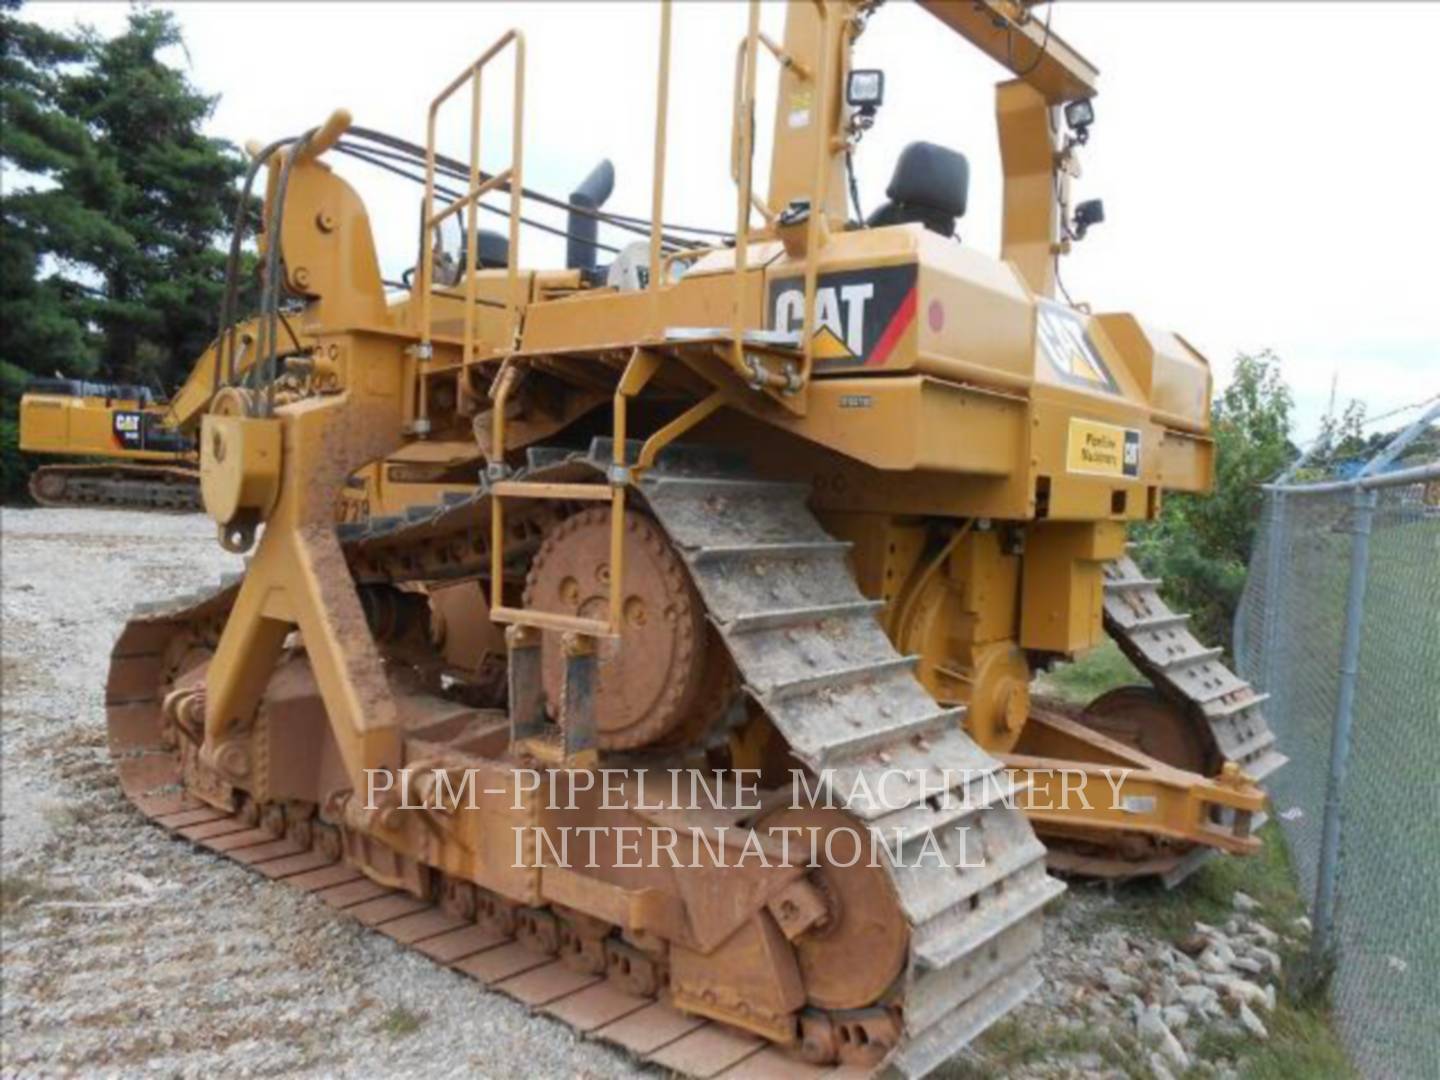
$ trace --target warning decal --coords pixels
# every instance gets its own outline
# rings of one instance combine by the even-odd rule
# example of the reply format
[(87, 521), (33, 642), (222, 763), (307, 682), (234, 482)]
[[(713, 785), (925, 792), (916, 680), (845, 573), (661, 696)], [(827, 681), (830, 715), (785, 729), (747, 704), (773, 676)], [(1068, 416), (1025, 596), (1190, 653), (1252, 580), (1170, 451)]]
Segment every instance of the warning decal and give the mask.
[(1067, 444), (1067, 469), (1070, 473), (1132, 478), (1139, 476), (1140, 460), (1140, 431), (1080, 418), (1071, 418)]
[[(863, 269), (822, 274), (816, 284), (813, 350), (817, 369), (844, 366), (884, 366), (915, 317), (917, 304), (917, 268), (914, 263), (898, 266)], [(805, 319), (805, 292), (803, 275), (771, 280), (768, 292), (768, 313), (771, 330), (802, 333)]]
[(1042, 300), (1037, 307), (1036, 335), (1041, 348), (1052, 366), (1066, 383), (1118, 395), (1119, 389), (1111, 373), (1086, 333), (1084, 321), (1072, 308)]

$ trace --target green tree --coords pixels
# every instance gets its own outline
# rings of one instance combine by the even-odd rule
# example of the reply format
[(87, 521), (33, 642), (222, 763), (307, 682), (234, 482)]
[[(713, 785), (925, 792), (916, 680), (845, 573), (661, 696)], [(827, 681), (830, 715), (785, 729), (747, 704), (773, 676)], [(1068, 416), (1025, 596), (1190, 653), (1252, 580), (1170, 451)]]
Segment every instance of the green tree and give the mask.
[(1296, 456), (1289, 435), (1293, 398), (1280, 377), (1278, 357), (1267, 351), (1238, 357), (1231, 382), (1215, 400), (1212, 410), (1212, 433), (1215, 443), (1215, 476), (1213, 492), (1205, 495), (1170, 495), (1165, 501), (1159, 521), (1139, 532), (1137, 554), (1147, 572), (1164, 579), (1167, 597), (1175, 607), (1192, 613), (1195, 630), (1202, 640), (1231, 647), (1231, 630), (1264, 506), (1261, 485), (1275, 477)]
[(1297, 473), (1296, 480), (1320, 480), (1333, 476), (1336, 469), (1347, 464), (1361, 462), (1370, 455), (1367, 451), (1368, 440), (1364, 434), (1366, 408), (1362, 402), (1351, 398), (1340, 415), (1328, 415), (1323, 418), (1317, 438), (1318, 445), (1309, 463)]
[[(83, 62), (86, 47), (77, 37), (51, 32), (13, 17), (16, 0), (5, 0), (0, 6), (0, 159), (6, 174), (6, 189), (0, 203), (0, 299), (5, 317), (0, 322), (0, 361), (21, 370), (45, 371), (44, 357), (81, 375), (94, 372), (97, 358), (93, 338), (72, 302), (80, 295), (72, 278), (64, 273), (44, 273), (44, 257), (60, 250), (60, 235), (77, 230), (76, 217), (86, 219), (92, 230), (109, 227), (103, 218), (89, 218), (75, 200), (53, 189), (87, 152), (92, 139), (81, 121), (65, 113), (57, 104), (62, 69)], [(30, 183), (12, 179), (17, 171), (42, 180)], [(16, 378), (24, 379), (14, 371), (7, 371), (6, 396)]]
[(217, 241), (227, 234), (242, 158), (230, 144), (200, 133), (217, 100), (196, 90), (184, 73), (162, 61), (161, 54), (184, 43), (171, 13), (136, 8), (123, 33), (108, 39), (87, 28), (58, 34), (19, 18), (17, 0), (0, 0), (0, 156), (8, 180), (0, 210), (0, 383), (4, 391), (5, 495), (24, 484), (13, 463), (15, 409), (25, 373), (74, 375), (145, 384), (169, 391), (181, 382), (214, 333), (226, 261)]

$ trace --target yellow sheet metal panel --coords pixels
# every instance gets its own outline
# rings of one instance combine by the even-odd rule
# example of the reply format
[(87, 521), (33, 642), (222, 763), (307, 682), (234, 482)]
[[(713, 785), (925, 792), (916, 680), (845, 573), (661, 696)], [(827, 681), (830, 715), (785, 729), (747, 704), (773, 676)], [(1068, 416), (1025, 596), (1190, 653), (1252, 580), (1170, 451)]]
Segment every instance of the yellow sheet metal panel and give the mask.
[(786, 417), (780, 425), (805, 438), (877, 468), (898, 471), (931, 470), (992, 476), (1010, 475), (1024, 451), (1027, 406), (1023, 399), (917, 376), (888, 379), (856, 377), (818, 380), (810, 389), (809, 409), (804, 417)]
[(263, 515), (269, 511), (278, 493), (281, 463), (281, 425), (278, 421), (209, 414), (203, 418), (201, 428), (201, 492), (207, 512), (220, 524), (230, 523), (241, 510), (255, 510)]
[[(659, 339), (667, 328), (717, 329), (730, 326), (736, 294), (735, 278), (725, 275), (688, 275), (672, 288), (663, 292), (664, 310), (657, 308), (655, 297), (648, 291), (617, 292), (604, 288), (528, 305), (521, 341), (521, 352), (571, 352), (604, 347), (632, 347), (636, 342)], [(747, 273), (745, 303), (759, 323), (762, 273), (756, 269)]]
[(1006, 639), (1013, 635), (1019, 594), (1020, 559), (1005, 550), (998, 531), (971, 531), (953, 554), (948, 569), (951, 578), (960, 589), (961, 626), (955, 628), (958, 635), (974, 642), (982, 643)]
[(1018, 272), (1037, 296), (1054, 297), (1057, 275), (1056, 244), (1062, 225), (1058, 194), (1062, 192), (1069, 177), (1062, 172), (1062, 158), (1053, 124), (1053, 112), (1044, 95), (1019, 79), (996, 86), (996, 121), (1004, 180), (1001, 258)]
[[(912, 371), (1010, 389), (1024, 389), (1031, 381), (1033, 325), (1030, 296), (1013, 269), (953, 240), (913, 224), (835, 234), (822, 252), (817, 283), (815, 331), (815, 372), (820, 376), (841, 373), (885, 374)], [(803, 262), (783, 259), (770, 266), (767, 275), (766, 327), (784, 331), (801, 331), (804, 321)]]
[(68, 417), (67, 398), (27, 394), (22, 397), (20, 412), (20, 447), (22, 451), (40, 453), (62, 453), (68, 451)]
[(1159, 446), (1158, 477), (1159, 485), (1168, 491), (1208, 493), (1213, 487), (1215, 443), (1210, 438), (1167, 429), (1162, 434)]
[(1040, 502), (1035, 515), (1055, 520), (1142, 520), (1148, 515), (1148, 489), (1159, 484), (1158, 449), (1161, 430), (1125, 399), (1089, 398), (1078, 409), (1069, 392), (1047, 390), (1037, 391), (1032, 411), (1031, 463)]
[(1101, 564), (1124, 553), (1124, 526), (1114, 522), (1045, 522), (1037, 522), (1027, 531), (1022, 572), (1022, 609), (1019, 641), (1023, 648), (1070, 654), (1098, 645), (1103, 636), (1103, 595)]
[(20, 402), (21, 449), (26, 452), (82, 456), (110, 457), (130, 461), (169, 461), (178, 457), (175, 451), (142, 449), (149, 427), (163, 414), (155, 408), (143, 408), (134, 400), (43, 394), (24, 394)]
[(1201, 432), (1208, 430), (1212, 380), (1208, 362), (1180, 336), (1145, 326), (1130, 314), (1105, 314), (1094, 317), (1092, 325), (1109, 343), (1135, 378), (1155, 417), (1170, 426)]
[(69, 439), (71, 443), (70, 453), (112, 454), (121, 449), (116, 432), (117, 421), (124, 431), (135, 430), (129, 426), (143, 423), (139, 410), (113, 410), (106, 407), (101, 399), (76, 399), (69, 409)]

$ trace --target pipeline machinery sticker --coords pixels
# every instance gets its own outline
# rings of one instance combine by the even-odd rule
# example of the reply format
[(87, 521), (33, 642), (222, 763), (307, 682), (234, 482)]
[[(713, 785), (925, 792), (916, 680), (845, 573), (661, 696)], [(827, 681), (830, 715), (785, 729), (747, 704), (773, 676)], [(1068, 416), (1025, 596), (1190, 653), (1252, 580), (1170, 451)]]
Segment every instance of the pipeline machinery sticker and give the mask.
[[(884, 366), (915, 318), (917, 302), (917, 266), (912, 264), (829, 273), (819, 276), (816, 290), (813, 353), (817, 367)], [(768, 311), (774, 331), (802, 333), (805, 317), (805, 289), (803, 275), (771, 280), (768, 291)]]
[(1084, 321), (1079, 314), (1070, 308), (1050, 301), (1041, 301), (1037, 307), (1036, 335), (1042, 350), (1053, 368), (1065, 383), (1118, 395), (1119, 389), (1110, 371), (1087, 334)]
[(1131, 478), (1138, 476), (1140, 463), (1140, 431), (1080, 418), (1070, 418), (1067, 448), (1067, 470), (1072, 473)]

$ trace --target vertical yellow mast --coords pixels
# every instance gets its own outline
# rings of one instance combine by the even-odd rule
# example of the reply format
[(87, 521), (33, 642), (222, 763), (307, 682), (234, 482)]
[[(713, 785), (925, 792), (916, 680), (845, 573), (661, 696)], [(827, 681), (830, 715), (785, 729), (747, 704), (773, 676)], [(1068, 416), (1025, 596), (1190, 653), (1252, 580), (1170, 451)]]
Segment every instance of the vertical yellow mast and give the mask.
[[(768, 205), (776, 215), (797, 199), (810, 202), (812, 208), (821, 207), (829, 224), (839, 228), (847, 220), (843, 155), (845, 145), (840, 133), (843, 121), (843, 87), (850, 67), (849, 56), (860, 3), (847, 2), (822, 4), (798, 0), (788, 5), (783, 48), (777, 49), (766, 38), (761, 41), (781, 64), (774, 124), (773, 146)], [(823, 151), (828, 163), (817, 176), (817, 158)]]

